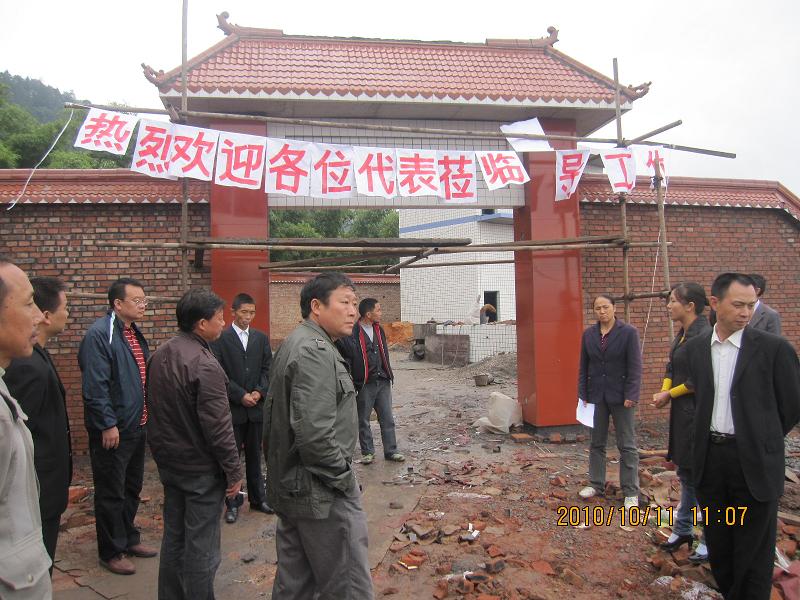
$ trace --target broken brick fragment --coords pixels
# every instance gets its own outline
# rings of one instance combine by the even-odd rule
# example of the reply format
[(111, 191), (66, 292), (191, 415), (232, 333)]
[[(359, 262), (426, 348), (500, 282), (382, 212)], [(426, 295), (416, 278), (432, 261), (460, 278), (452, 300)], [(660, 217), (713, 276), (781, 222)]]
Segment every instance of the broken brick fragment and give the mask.
[(534, 439), (533, 436), (526, 433), (512, 433), (511, 438), (517, 443), (528, 443)]
[(494, 544), (492, 544), (487, 548), (487, 552), (491, 558), (496, 558), (500, 556), (504, 556), (505, 552), (501, 548)]
[(562, 443), (563, 439), (562, 435), (560, 433), (554, 432), (549, 435), (549, 442), (554, 444), (558, 444)]
[(461, 579), (456, 583), (455, 590), (460, 594), (465, 595), (474, 592), (474, 585), (472, 582), (465, 579)]
[(446, 580), (439, 580), (437, 584), (436, 588), (433, 593), (433, 597), (438, 600), (442, 600), (448, 596), (449, 592), (449, 582)]
[(546, 561), (541, 560), (532, 562), (530, 566), (536, 572), (543, 574), (553, 576), (557, 574), (550, 564)]
[(382, 595), (386, 596), (390, 595), (394, 595), (398, 593), (400, 593), (399, 592), (398, 588), (394, 587), (388, 587), (383, 590)]
[(559, 487), (565, 487), (567, 483), (565, 479), (558, 475), (553, 477), (550, 480), (551, 485)]

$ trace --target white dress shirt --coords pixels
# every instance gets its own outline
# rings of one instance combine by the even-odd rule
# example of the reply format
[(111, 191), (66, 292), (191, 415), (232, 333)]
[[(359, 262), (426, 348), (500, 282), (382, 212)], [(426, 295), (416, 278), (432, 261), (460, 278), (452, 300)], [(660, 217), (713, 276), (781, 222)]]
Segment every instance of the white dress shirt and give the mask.
[(366, 326), (363, 322), (359, 321), (360, 326), (369, 338), (371, 342), (374, 342), (374, 332), (373, 325), (371, 324)]
[(731, 434), (735, 433), (732, 415), (730, 391), (738, 355), (742, 341), (743, 329), (737, 331), (728, 337), (725, 341), (721, 341), (717, 334), (717, 326), (715, 325), (711, 338), (711, 355), (713, 371), (715, 395), (711, 421), (711, 431), (720, 433)]
[(249, 335), (249, 328), (244, 330), (240, 329), (235, 323), (231, 325), (239, 338), (242, 344), (245, 351), (247, 350), (248, 341)]

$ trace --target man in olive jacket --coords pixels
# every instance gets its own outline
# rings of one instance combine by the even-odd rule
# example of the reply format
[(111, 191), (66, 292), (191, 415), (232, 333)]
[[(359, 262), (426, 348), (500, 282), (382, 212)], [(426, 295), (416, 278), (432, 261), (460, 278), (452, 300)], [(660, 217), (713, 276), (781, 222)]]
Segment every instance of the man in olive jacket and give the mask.
[(345, 362), (334, 345), (334, 340), (351, 334), (356, 317), (356, 297), (352, 282), (342, 274), (333, 272), (320, 275), (308, 282), (301, 292), (301, 314), (305, 320), (287, 337), (275, 355), (270, 375), (270, 388), (266, 398), (264, 422), (264, 448), (267, 465), (267, 499), (279, 517), (276, 538), (278, 565), (272, 593), (273, 600), (316, 598), (323, 600), (364, 600), (374, 598), (367, 556), (368, 539), (366, 517), (361, 505), (361, 494), (352, 463), (358, 432), (355, 390)]

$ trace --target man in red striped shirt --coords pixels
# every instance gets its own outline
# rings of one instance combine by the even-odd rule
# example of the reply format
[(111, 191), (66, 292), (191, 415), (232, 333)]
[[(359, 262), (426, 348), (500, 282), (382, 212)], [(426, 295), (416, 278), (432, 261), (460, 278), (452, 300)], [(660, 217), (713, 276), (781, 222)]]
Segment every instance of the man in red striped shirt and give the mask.
[(140, 534), (134, 523), (139, 504), (144, 472), (145, 426), (147, 419), (147, 409), (145, 401), (146, 363), (149, 353), (147, 342), (135, 322), (142, 320), (148, 303), (142, 284), (132, 278), (120, 278), (110, 286), (108, 293), (110, 309), (88, 329), (80, 345), (78, 359), (82, 374), (82, 389), (95, 491), (95, 510), (97, 541), (100, 564), (113, 573), (127, 575), (135, 573), (135, 565), (128, 557), (154, 557), (157, 553), (156, 549), (141, 543)]

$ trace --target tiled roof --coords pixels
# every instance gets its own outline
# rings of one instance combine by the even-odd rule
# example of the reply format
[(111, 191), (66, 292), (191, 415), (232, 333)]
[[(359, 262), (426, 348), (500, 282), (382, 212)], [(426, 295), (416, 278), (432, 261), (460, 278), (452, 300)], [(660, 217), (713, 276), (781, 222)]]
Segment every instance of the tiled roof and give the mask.
[[(478, 101), (504, 103), (514, 102), (593, 103), (614, 104), (614, 84), (612, 80), (554, 49), (557, 31), (550, 27), (550, 37), (537, 40), (487, 40), (486, 44), (347, 38), (288, 36), (277, 30), (247, 28), (230, 25), (221, 18), (221, 27), (228, 37), (188, 62), (187, 87), (193, 95), (221, 96), (230, 95), (317, 96), (359, 98), (411, 99), (420, 98), (458, 103)], [(143, 65), (146, 77), (164, 94), (179, 92), (181, 88), (180, 67), (163, 74)], [(622, 87), (622, 101), (625, 105), (646, 93), (646, 89)]]
[[(153, 178), (124, 169), (94, 169), (90, 170), (54, 169), (40, 169), (34, 174), (19, 204), (44, 203), (118, 203), (181, 203), (182, 189), (180, 181), (175, 181)], [(9, 204), (21, 193), (25, 181), (30, 174), (29, 169), (0, 169), (0, 204)], [(210, 191), (210, 183), (190, 179), (189, 188), (189, 203), (208, 203)]]
[[(775, 209), (784, 210), (796, 220), (800, 222), (800, 199), (778, 182), (757, 180), (713, 179), (682, 177), (670, 177), (665, 199), (665, 205), (688, 206)], [(582, 202), (603, 203), (617, 203), (617, 196), (611, 191), (607, 176), (599, 174), (584, 174), (578, 188), (579, 197)], [(650, 180), (646, 177), (639, 177), (632, 193), (628, 194), (627, 199), (630, 204), (656, 204), (656, 191), (650, 189)]]

